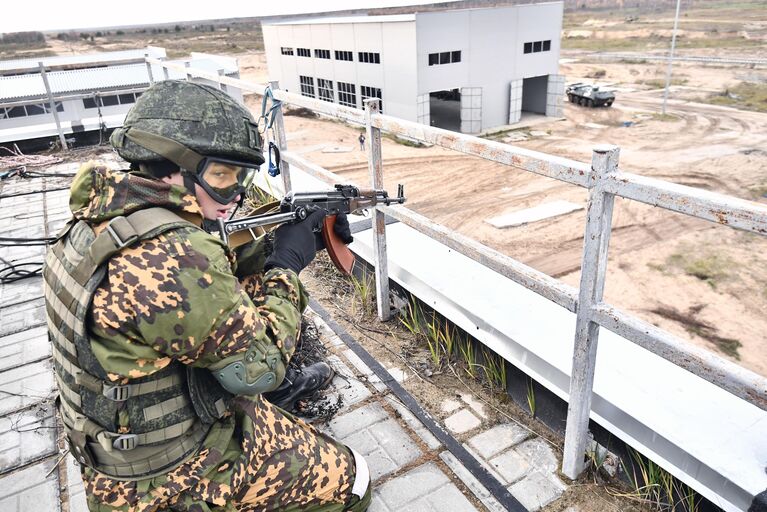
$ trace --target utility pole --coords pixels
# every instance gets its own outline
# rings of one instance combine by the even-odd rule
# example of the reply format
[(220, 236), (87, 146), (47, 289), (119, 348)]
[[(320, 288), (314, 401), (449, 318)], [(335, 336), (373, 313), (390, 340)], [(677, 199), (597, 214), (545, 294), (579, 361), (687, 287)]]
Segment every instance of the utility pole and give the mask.
[(662, 108), (662, 114), (666, 115), (666, 107), (672, 72), (673, 59), (674, 59), (675, 46), (679, 17), (681, 0), (677, 0), (676, 7), (676, 11), (673, 31), (672, 36), (671, 48), (667, 70), (666, 82), (665, 87)]

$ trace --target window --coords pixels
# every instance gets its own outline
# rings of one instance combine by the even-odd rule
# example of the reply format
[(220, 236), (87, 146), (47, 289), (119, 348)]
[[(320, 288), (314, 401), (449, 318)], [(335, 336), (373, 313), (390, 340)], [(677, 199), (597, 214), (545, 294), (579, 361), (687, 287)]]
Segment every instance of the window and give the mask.
[[(55, 103), (57, 113), (58, 112), (63, 112), (64, 110), (62, 102), (56, 101)], [(44, 106), (46, 114), (47, 113), (52, 113), (52, 109), (50, 107), (49, 103), (45, 103)]]
[(350, 83), (338, 82), (338, 100), (339, 104), (352, 107), (357, 107), (356, 98), (355, 85)]
[(135, 98), (134, 94), (130, 93), (126, 93), (128, 94), (120, 94), (118, 98), (120, 104), (130, 104), (135, 103)]
[(336, 60), (347, 61), (353, 61), (353, 52), (349, 51), (340, 51), (336, 50), (335, 53), (335, 58)]
[(45, 113), (45, 109), (43, 105), (41, 104), (36, 104), (32, 105), (26, 105), (26, 108), (27, 116), (40, 115), (44, 114)]
[(317, 80), (318, 91), (318, 95), (319, 99), (329, 102), (334, 102), (333, 81), (319, 78)]
[(359, 62), (364, 63), (369, 63), (380, 64), (380, 53), (364, 52), (358, 52), (358, 58)]
[(314, 82), (313, 77), (303, 76), (299, 76), (300, 81), (301, 95), (313, 98), (315, 97)]
[(297, 51), (297, 55), (301, 57), (310, 57), (311, 55), (310, 49), (306, 48), (297, 48), (296, 51)]
[(314, 56), (317, 58), (326, 59), (330, 59), (330, 52), (329, 50), (321, 49), (315, 49), (314, 52)]
[(551, 40), (542, 41), (528, 42), (524, 43), (523, 52), (524, 54), (543, 52), (547, 52), (551, 50)]
[(383, 106), (381, 101), (382, 97), (381, 89), (362, 85), (360, 87), (360, 91), (361, 101), (371, 98), (379, 98), (379, 111), (383, 113)]
[(461, 62), (461, 51), (447, 51), (449, 52), (431, 53), (428, 56), (428, 66), (456, 63)]
[(281, 54), (284, 55), (290, 55), (290, 56), (294, 55), (294, 51), (293, 48), (289, 47), (281, 47)]
[[(11, 118), (18, 118), (45, 114), (51, 110), (46, 104), (30, 104), (19, 106), (6, 108), (0, 108), (0, 119)], [(58, 112), (59, 111), (63, 111), (63, 106), (60, 102), (56, 102)]]
[[(92, 109), (100, 107), (114, 106), (120, 104), (122, 105), (135, 103), (136, 100), (142, 93), (122, 93), (124, 94), (90, 97), (83, 98), (83, 104), (85, 109)], [(60, 107), (58, 110), (63, 111)]]

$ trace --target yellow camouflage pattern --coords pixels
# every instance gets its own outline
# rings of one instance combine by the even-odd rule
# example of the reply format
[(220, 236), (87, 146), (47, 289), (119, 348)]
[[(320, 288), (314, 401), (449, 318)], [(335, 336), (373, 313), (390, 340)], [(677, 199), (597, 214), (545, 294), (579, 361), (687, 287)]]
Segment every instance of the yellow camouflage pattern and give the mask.
[[(92, 350), (111, 380), (124, 383), (156, 372), (175, 361), (204, 368), (232, 355), (246, 352), (253, 342), (277, 345), (286, 363), (293, 354), (307, 297), (295, 272), (276, 268), (264, 274), (234, 277), (234, 254), (219, 240), (201, 230), (190, 227), (168, 231), (124, 250), (108, 260), (106, 276), (94, 295), (89, 322)], [(82, 470), (90, 510), (130, 512), (164, 510), (199, 512), (218, 510), (364, 510), (370, 498), (361, 501), (350, 493), (354, 480), (354, 460), (347, 448), (256, 396), (235, 398), (230, 414), (213, 424), (198, 454), (164, 475), (137, 481), (117, 481), (85, 466)], [(115, 217), (145, 207), (158, 206), (199, 215), (196, 199), (179, 187), (90, 163), (82, 168), (73, 185), (70, 206), (76, 217), (98, 226)]]

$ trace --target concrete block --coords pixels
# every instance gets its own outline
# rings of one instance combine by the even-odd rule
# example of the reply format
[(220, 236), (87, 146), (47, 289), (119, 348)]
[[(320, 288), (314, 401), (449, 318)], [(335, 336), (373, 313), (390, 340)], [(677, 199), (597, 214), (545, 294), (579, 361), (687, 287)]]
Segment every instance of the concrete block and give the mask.
[(514, 483), (524, 477), (530, 471), (530, 463), (513, 449), (511, 449), (489, 460), (489, 462), (501, 476), (503, 483), (508, 484)]
[(468, 442), (476, 451), (480, 456), (487, 459), (521, 442), (529, 437), (529, 432), (519, 425), (512, 423), (505, 423), (496, 426), (471, 438)]
[(387, 412), (378, 404), (373, 403), (359, 408), (351, 412), (336, 417), (329, 423), (328, 428), (337, 439), (342, 439), (347, 437), (355, 432), (386, 419), (388, 416)]
[(60, 504), (57, 472), (52, 470), (57, 460), (52, 458), (28, 467), (22, 470), (0, 477), (0, 509), (4, 512), (22, 512), (37, 511), (56, 512), (61, 510)]
[(330, 347), (337, 347), (335, 346), (345, 345), (338, 335), (323, 321), (321, 317), (311, 310), (307, 310), (306, 315), (315, 326), (317, 329), (323, 344)]
[(422, 424), (414, 414), (397, 399), (391, 396), (388, 396), (384, 399), (396, 410), (400, 417), (422, 440), (429, 448), (433, 450), (441, 446), (441, 444), (437, 438)]
[(541, 438), (534, 438), (520, 444), (515, 448), (519, 454), (526, 458), (534, 469), (543, 472), (556, 472), (559, 466), (559, 462), (556, 454), (550, 444)]
[(55, 409), (52, 402), (47, 402), (21, 412), (8, 415), (0, 418), (0, 473), (8, 472), (16, 468), (57, 453), (56, 438)]
[(482, 421), (467, 409), (463, 409), (448, 417), (445, 421), (445, 426), (452, 432), (458, 434), (462, 434), (480, 426)]
[(536, 471), (526, 477), (508, 488), (512, 495), (530, 512), (535, 512), (549, 504), (558, 498), (563, 493), (566, 488), (554, 475), (545, 475)]
[[(460, 462), (451, 452), (447, 451), (440, 452), (440, 457), (453, 472), (485, 507), (489, 512), (506, 512), (507, 510), (465, 467)], [(441, 510), (452, 510), (449, 506)]]
[(480, 456), (470, 445), (464, 443), (463, 446), (490, 474), (498, 481), (503, 483), (504, 479), (488, 461)]
[(40, 299), (0, 308), (0, 337), (31, 329), (45, 324), (45, 312), (44, 301), (41, 296)]
[(0, 371), (4, 371), (8, 369), (50, 357), (51, 353), (51, 347), (47, 333), (47, 328), (43, 327), (39, 327), (27, 331), (23, 331), (7, 336), (0, 338)]
[[(3, 285), (0, 289), (0, 307), (6, 307), (28, 301), (35, 298), (43, 296), (42, 278), (30, 278), (15, 282)], [(16, 260), (26, 260), (27, 256), (19, 257), (13, 253), (2, 256), (9, 261)], [(31, 261), (42, 261), (44, 257), (44, 250), (38, 255), (30, 255), (28, 258)], [(16, 248), (10, 248), (12, 252)], [(23, 250), (31, 248), (19, 248)]]
[(350, 349), (343, 351), (344, 356), (352, 365), (355, 368), (363, 375), (367, 377), (372, 376), (373, 372), (362, 360), (359, 356)]
[(471, 503), (453, 483), (446, 485), (422, 498), (409, 506), (403, 509), (403, 512), (419, 512), (424, 510), (461, 512), (476, 512), (477, 510)]
[(373, 436), (377, 442), (377, 446), (385, 451), (388, 456), (399, 466), (401, 466), (414, 460), (421, 455), (421, 451), (402, 427), (394, 419), (390, 419), (373, 425), (367, 429)]
[(0, 373), (0, 415), (4, 415), (52, 398), (56, 389), (54, 382), (52, 364), (50, 360), (45, 360), (11, 369)]

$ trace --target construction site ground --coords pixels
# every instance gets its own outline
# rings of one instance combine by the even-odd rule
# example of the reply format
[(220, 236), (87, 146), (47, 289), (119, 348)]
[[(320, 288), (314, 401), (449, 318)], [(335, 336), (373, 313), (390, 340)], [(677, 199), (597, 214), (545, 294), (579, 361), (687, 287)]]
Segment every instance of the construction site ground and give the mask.
[[(604, 69), (600, 82), (608, 82), (618, 89), (616, 103), (610, 108), (591, 109), (566, 103), (563, 119), (538, 118), (530, 127), (493, 133), (487, 137), (549, 154), (589, 162), (594, 145), (608, 143), (621, 147), (620, 170), (767, 203), (767, 114), (694, 101), (731, 82), (741, 73), (757, 75), (767, 82), (767, 70), (681, 65), (675, 71), (688, 77), (688, 85), (672, 87), (665, 116), (660, 115), (663, 90), (636, 83), (636, 77), (662, 77), (666, 67), (659, 64), (593, 63), (578, 60), (561, 64), (562, 73), (571, 81), (595, 81), (586, 77)], [(715, 351), (762, 375), (767, 375), (767, 249), (767, 239), (627, 200), (616, 200), (606, 291), (607, 301), (696, 344)], [(585, 210), (516, 227), (499, 229), (486, 222), (490, 218), (562, 199), (585, 206), (589, 193), (584, 189), (507, 166), (436, 147), (414, 147), (402, 141), (384, 137), (383, 150), (385, 187), (393, 190), (399, 182), (405, 184), (409, 208), (569, 284), (578, 286), (585, 221)], [(366, 153), (360, 150), (357, 140), (361, 128), (330, 120), (287, 115), (288, 149), (348, 180), (362, 184), (369, 183)], [(267, 80), (264, 56), (252, 55), (239, 58), (244, 79), (261, 83)], [(246, 100), (254, 112), (260, 111), (260, 100), (253, 95)]]

